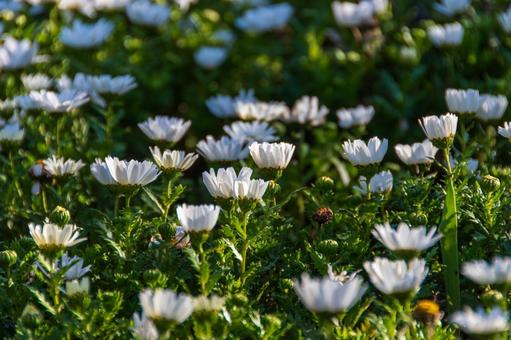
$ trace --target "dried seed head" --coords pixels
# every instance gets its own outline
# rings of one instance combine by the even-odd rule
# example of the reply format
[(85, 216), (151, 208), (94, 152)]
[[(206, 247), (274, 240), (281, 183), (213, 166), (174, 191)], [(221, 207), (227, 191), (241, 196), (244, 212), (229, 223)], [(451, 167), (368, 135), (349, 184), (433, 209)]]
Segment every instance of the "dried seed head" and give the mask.
[(323, 208), (318, 208), (314, 213), (312, 217), (313, 220), (322, 225), (327, 223), (331, 221), (332, 220), (334, 215), (332, 210), (330, 208), (326, 207), (321, 207)]

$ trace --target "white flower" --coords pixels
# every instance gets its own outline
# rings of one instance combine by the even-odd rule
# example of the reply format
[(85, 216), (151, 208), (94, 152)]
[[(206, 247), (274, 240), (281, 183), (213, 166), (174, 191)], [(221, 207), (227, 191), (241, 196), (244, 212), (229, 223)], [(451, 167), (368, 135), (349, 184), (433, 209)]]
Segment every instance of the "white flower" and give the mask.
[(439, 12), (445, 15), (450, 17), (458, 13), (460, 13), (466, 10), (470, 4), (470, 0), (442, 0), (438, 3), (433, 4), (433, 7)]
[(81, 160), (75, 161), (71, 159), (66, 160), (62, 157), (58, 158), (54, 155), (44, 161), (44, 166), (46, 171), (53, 177), (76, 176), (81, 168), (85, 165)]
[(347, 311), (361, 299), (367, 289), (367, 285), (363, 283), (362, 278), (356, 277), (342, 284), (327, 277), (314, 279), (304, 272), (301, 277), (301, 281), (295, 280), (294, 284), (294, 288), (298, 296), (307, 309), (313, 312), (324, 313), (330, 313), (334, 314)]
[(415, 258), (408, 262), (404, 261), (405, 260), (394, 261), (384, 258), (376, 257), (372, 263), (368, 261), (364, 263), (364, 267), (371, 281), (376, 288), (386, 295), (416, 293), (420, 287), (428, 272), (428, 270), (423, 259), (419, 259)]
[(178, 323), (184, 322), (191, 314), (194, 308), (194, 301), (192, 297), (186, 294), (177, 294), (170, 290), (157, 289), (155, 290), (146, 289), (138, 295), (142, 306), (144, 314), (151, 320), (161, 320), (172, 321)]
[(194, 59), (198, 65), (206, 69), (212, 69), (217, 67), (225, 61), (228, 52), (226, 48), (221, 47), (209, 46), (203, 46), (196, 51), (194, 55)]
[(152, 162), (146, 161), (141, 162), (134, 160), (126, 161), (120, 160), (116, 157), (106, 157), (105, 162), (110, 175), (117, 185), (126, 186), (144, 186), (154, 181), (160, 174), (157, 167)]
[(4, 126), (0, 129), (0, 142), (14, 142), (18, 143), (21, 142), (24, 137), (25, 131), (22, 127), (21, 129), (19, 122), (12, 122), (14, 123), (9, 123)]
[(21, 79), (24, 87), (28, 90), (33, 90), (35, 91), (49, 88), (52, 86), (52, 82), (51, 78), (43, 74), (28, 74), (30, 75), (25, 75), (21, 76)]
[(31, 43), (28, 39), (18, 40), (8, 35), (5, 39), (3, 44), (0, 48), (0, 69), (7, 70), (15, 70), (23, 68), (30, 64), (34, 62), (38, 49), (38, 45), (35, 43)]
[(480, 104), (478, 109), (476, 113), (476, 117), (484, 121), (495, 120), (501, 119), (504, 114), (506, 110), (508, 105), (508, 101), (506, 97), (501, 95), (494, 96), (485, 94), (480, 96)]
[(162, 25), (169, 19), (170, 15), (170, 9), (168, 6), (155, 4), (145, 0), (139, 0), (128, 4), (126, 7), (126, 12), (128, 17), (130, 21), (136, 24), (148, 26), (158, 26)]
[(399, 144), (395, 146), (395, 151), (400, 160), (407, 165), (429, 164), (433, 163), (436, 154), (438, 150), (432, 143), (430, 140), (426, 139), (421, 143), (415, 143), (411, 145), (405, 145)]
[(207, 232), (212, 230), (216, 224), (219, 216), (220, 211), (220, 207), (213, 205), (188, 205), (184, 204), (179, 206), (178, 206), (176, 210), (178, 219), (181, 225), (187, 233), (194, 232)]
[[(25, 111), (37, 109), (39, 108), (39, 105), (29, 96), (31, 95), (22, 95), (18, 96), (15, 96), (12, 101), (13, 108), (17, 108), (21, 109)], [(6, 104), (10, 104), (12, 103), (8, 103)]]
[(329, 112), (328, 108), (324, 106), (319, 107), (319, 101), (317, 97), (304, 96), (297, 101), (289, 115), (283, 117), (283, 120), (287, 122), (297, 122), (301, 124), (309, 124), (312, 126), (318, 126), (324, 124), (327, 116)]
[(249, 146), (250, 154), (252, 158), (259, 168), (284, 169), (287, 167), (293, 155), (295, 149), (294, 145), (287, 143), (263, 143), (254, 143)]
[(200, 296), (196, 298), (195, 297), (195, 302), (194, 313), (197, 312), (209, 312), (213, 311), (216, 312), (220, 311), (223, 307), (225, 302), (225, 298), (221, 297), (218, 296), (213, 294), (209, 298), (205, 296)]
[(374, 116), (375, 112), (374, 108), (371, 106), (364, 106), (360, 105), (353, 108), (343, 109), (337, 110), (338, 123), (340, 127), (345, 128), (349, 128), (355, 126), (364, 126), (368, 124)]
[(96, 11), (94, 0), (58, 0), (58, 7), (60, 10), (77, 11), (89, 17), (95, 16)]
[(143, 131), (146, 136), (152, 140), (157, 141), (161, 141), (175, 143), (182, 139), (182, 138), (191, 126), (191, 121), (185, 121), (181, 118), (161, 116), (156, 116), (138, 124), (139, 128)]
[(133, 316), (134, 326), (132, 329), (133, 334), (136, 339), (143, 340), (158, 340), (159, 336), (158, 332), (156, 327), (151, 320), (148, 319), (146, 315), (142, 312), (140, 316), (135, 312)]
[(78, 294), (83, 294), (87, 295), (89, 294), (90, 286), (90, 281), (88, 277), (85, 277), (80, 280), (76, 279), (71, 281), (66, 281), (65, 285), (66, 287), (66, 295), (70, 296)]
[(99, 159), (95, 159), (95, 163), (91, 164), (90, 169), (92, 174), (96, 179), (99, 182), (104, 185), (116, 185), (117, 183), (111, 175), (107, 165), (106, 164), (106, 163)]
[(0, 0), (0, 13), (9, 12), (15, 13), (20, 11), (23, 7), (21, 0)]
[(499, 126), (498, 129), (498, 134), (506, 138), (511, 138), (511, 123), (509, 122), (504, 122), (504, 126), (502, 127)]
[(94, 0), (94, 4), (96, 9), (99, 10), (116, 10), (123, 9), (129, 4), (131, 0)]
[(365, 166), (373, 164), (377, 164), (382, 161), (387, 151), (388, 145), (388, 140), (386, 139), (381, 140), (377, 137), (374, 137), (369, 140), (367, 144), (362, 140), (358, 139), (353, 141), (349, 140), (344, 142), (342, 146), (343, 152), (343, 157), (347, 159), (350, 163), (356, 166)]
[(259, 120), (270, 121), (289, 116), (289, 109), (286, 104), (279, 102), (262, 102), (239, 102), (235, 103), (235, 107), (236, 113), (238, 117), (244, 120)]
[(73, 280), (78, 279), (90, 272), (91, 265), (84, 267), (84, 260), (77, 256), (69, 257), (67, 252), (65, 252), (60, 259), (56, 261), (56, 269), (61, 268), (68, 267), (65, 273), (65, 280)]
[(463, 264), (462, 270), (462, 274), (471, 280), (481, 285), (499, 285), (511, 283), (511, 257), (496, 257), (489, 263), (482, 261), (472, 261)]
[(357, 4), (348, 2), (344, 2), (334, 1), (332, 4), (332, 10), (336, 21), (339, 26), (350, 27), (355, 27), (367, 24), (370, 24), (374, 22), (373, 16), (374, 12), (374, 9), (370, 1), (362, 1)]
[(45, 223), (42, 226), (31, 223), (29, 225), (30, 234), (39, 248), (44, 250), (61, 249), (71, 247), (86, 240), (86, 238), (79, 238), (79, 233), (77, 225), (67, 224), (60, 228), (57, 224)]
[(89, 100), (87, 93), (76, 90), (69, 89), (58, 93), (51, 91), (44, 90), (38, 91), (30, 91), (30, 98), (35, 106), (39, 109), (52, 113), (69, 112), (87, 103)]
[(451, 321), (459, 326), (464, 333), (469, 334), (482, 336), (505, 332), (509, 329), (508, 318), (508, 314), (497, 306), (486, 313), (481, 307), (475, 311), (468, 307), (465, 307), (463, 311), (459, 311), (454, 313), (451, 318)]
[(228, 126), (224, 126), (224, 131), (233, 139), (238, 140), (242, 142), (246, 142), (250, 143), (255, 141), (258, 142), (269, 142), (278, 140), (278, 136), (275, 136), (276, 130), (272, 127), (266, 122), (252, 121), (254, 122), (235, 122)]
[(107, 40), (113, 31), (114, 25), (110, 22), (104, 19), (100, 19), (96, 23), (92, 24), (83, 23), (81, 20), (77, 19), (73, 21), (72, 26), (63, 28), (60, 34), (60, 39), (62, 43), (70, 47), (81, 49), (86, 49), (95, 47), (100, 45)]
[(456, 133), (457, 127), (458, 117), (453, 114), (449, 113), (441, 116), (427, 116), (420, 119), (419, 122), (422, 128), (428, 139), (433, 141), (435, 140), (450, 139), (454, 137)]
[(159, 148), (156, 146), (150, 149), (151, 153), (155, 162), (160, 169), (164, 171), (185, 171), (191, 167), (198, 158), (199, 156), (194, 153), (187, 153), (183, 151), (171, 150), (166, 150), (162, 153)]
[(500, 13), (498, 16), (498, 20), (503, 30), (507, 33), (511, 33), (511, 7), (509, 7), (506, 12)]
[(251, 103), (255, 102), (254, 91), (251, 89), (246, 91), (241, 89), (237, 97), (233, 97), (224, 95), (218, 95), (210, 98), (206, 101), (206, 105), (212, 114), (220, 118), (227, 118), (236, 116), (236, 109), (235, 105), (240, 102), (245, 103)]
[(377, 194), (386, 193), (392, 191), (393, 185), (393, 177), (391, 172), (389, 171), (383, 171), (379, 173), (378, 173), (371, 177), (369, 185), (371, 193), (379, 193)]
[(221, 42), (223, 44), (227, 46), (230, 46), (235, 42), (236, 38), (235, 34), (230, 30), (228, 29), (222, 29), (215, 31), (212, 35), (212, 40), (217, 42)]
[(235, 24), (241, 30), (249, 32), (264, 32), (283, 28), (290, 19), (294, 11), (292, 6), (287, 3), (280, 3), (264, 6), (260, 6), (256, 8), (247, 10), (242, 16), (236, 19)]
[(204, 171), (202, 175), (204, 184), (211, 195), (215, 198), (228, 198), (241, 199), (258, 200), (262, 198), (268, 186), (268, 182), (260, 179), (251, 179), (252, 172), (251, 168), (243, 167), (237, 175), (233, 167), (226, 169), (220, 167), (216, 175), (214, 169), (210, 169), (210, 173)]
[(480, 98), (479, 91), (473, 89), (465, 90), (451, 89), (447, 89), (445, 93), (445, 97), (449, 111), (452, 112), (461, 114), (476, 113), (480, 106)]
[(391, 227), (389, 223), (375, 225), (374, 229), (372, 232), (373, 236), (391, 251), (399, 253), (412, 253), (416, 254), (429, 248), (439, 241), (442, 235), (436, 233), (436, 228), (434, 227), (428, 231), (425, 227), (410, 228), (405, 222), (400, 222), (396, 230)]
[(128, 92), (137, 87), (137, 83), (133, 76), (129, 75), (116, 76), (106, 75), (100, 75), (98, 76), (89, 76), (88, 79), (91, 88), (98, 93), (103, 94), (107, 94), (122, 95)]
[(198, 0), (174, 0), (175, 2), (181, 10), (186, 11), (188, 10), (191, 5), (198, 2)]
[(218, 140), (216, 140), (211, 136), (206, 136), (206, 140), (199, 141), (197, 145), (197, 152), (209, 161), (233, 161), (245, 159), (248, 155), (248, 149), (243, 141), (236, 140), (225, 136)]
[(463, 39), (464, 33), (464, 28), (460, 23), (456, 22), (455, 23), (443, 25), (435, 25), (428, 28), (427, 32), (430, 39), (434, 46), (456, 46), (461, 44)]

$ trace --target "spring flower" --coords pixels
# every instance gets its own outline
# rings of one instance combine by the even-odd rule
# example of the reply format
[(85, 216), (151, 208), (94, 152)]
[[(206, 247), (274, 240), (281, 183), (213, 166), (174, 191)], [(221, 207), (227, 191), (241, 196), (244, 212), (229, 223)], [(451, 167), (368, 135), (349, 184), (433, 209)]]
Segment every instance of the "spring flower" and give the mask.
[(428, 139), (432, 141), (443, 140), (452, 140), (456, 134), (458, 118), (456, 115), (450, 113), (440, 116), (427, 116), (420, 119), (419, 122), (422, 128)]
[(460, 13), (464, 11), (468, 8), (470, 4), (470, 0), (442, 0), (438, 3), (433, 4), (434, 9), (443, 14), (450, 17), (456, 14)]
[(441, 310), (439, 305), (435, 301), (424, 299), (417, 301), (416, 305), (412, 313), (414, 319), (423, 323), (429, 326), (436, 325), (442, 318), (444, 314)]
[(21, 78), (23, 85), (27, 90), (36, 91), (50, 88), (52, 86), (52, 82), (51, 78), (43, 74), (28, 74), (30, 75), (25, 75), (21, 76)]
[(362, 1), (358, 4), (347, 2), (334, 1), (332, 4), (332, 9), (336, 22), (339, 26), (348, 27), (356, 27), (373, 23), (374, 21), (373, 17), (374, 9), (370, 1)]
[(22, 2), (19, 0), (0, 0), (0, 13), (10, 12), (12, 13), (16, 13), (22, 10), (23, 6)]
[(60, 268), (69, 267), (66, 271), (64, 276), (66, 280), (73, 280), (78, 279), (90, 272), (91, 266), (89, 265), (85, 267), (83, 266), (84, 260), (77, 256), (69, 257), (66, 251), (60, 259), (56, 261), (56, 268)]
[(170, 8), (165, 5), (160, 5), (152, 3), (146, 0), (139, 0), (128, 4), (126, 7), (126, 12), (128, 17), (130, 21), (136, 24), (147, 26), (161, 26), (169, 19), (170, 15)]
[(340, 284), (343, 284), (353, 280), (360, 271), (360, 270), (356, 271), (349, 275), (347, 271), (343, 271), (338, 273), (334, 272), (333, 268), (329, 263), (327, 266), (327, 271), (329, 279)]
[(77, 11), (81, 13), (86, 16), (91, 17), (95, 16), (96, 10), (94, 0), (58, 0), (58, 8), (61, 10), (73, 11)]
[(287, 143), (263, 143), (254, 143), (249, 146), (250, 154), (252, 158), (259, 168), (284, 169), (287, 167), (293, 155), (295, 149), (294, 145)]
[(116, 185), (117, 183), (111, 175), (107, 165), (106, 164), (106, 163), (99, 159), (96, 159), (94, 163), (90, 165), (91, 174), (95, 177), (97, 181), (104, 185)]
[(374, 116), (375, 112), (373, 106), (364, 106), (360, 105), (353, 108), (343, 109), (337, 110), (338, 123), (340, 127), (345, 128), (349, 128), (355, 126), (364, 126), (368, 124)]
[(65, 288), (66, 295), (71, 296), (80, 294), (87, 295), (89, 294), (90, 286), (90, 281), (88, 277), (85, 277), (80, 280), (77, 279), (69, 281), (66, 281), (65, 285), (66, 289)]
[(220, 118), (228, 118), (236, 116), (236, 107), (235, 107), (237, 103), (251, 103), (255, 102), (254, 91), (251, 89), (246, 91), (241, 89), (238, 96), (234, 97), (223, 95), (218, 95), (210, 98), (206, 101), (206, 105), (212, 114)]
[[(160, 174), (157, 167), (152, 162), (146, 161), (141, 162), (134, 160), (126, 161), (120, 160), (116, 157), (109, 157), (111, 156), (105, 158), (105, 163), (110, 176), (114, 180), (116, 185), (125, 186), (144, 186), (149, 184), (155, 180)], [(110, 180), (105, 176), (103, 172), (97, 173), (102, 175), (101, 179), (108, 183)], [(100, 169), (103, 171), (104, 167)], [(98, 181), (103, 182), (98, 179)]]
[(501, 13), (498, 15), (498, 19), (499, 23), (503, 30), (507, 33), (511, 33), (511, 7), (509, 7), (505, 12)]
[(276, 29), (280, 29), (284, 27), (290, 19), (293, 14), (293, 7), (287, 3), (281, 3), (277, 4), (273, 4), (265, 6), (261, 6), (248, 10), (240, 17), (236, 19), (235, 24), (240, 29), (247, 32), (255, 32), (257, 33), (269, 31)]
[(459, 326), (464, 333), (477, 336), (487, 337), (508, 331), (509, 327), (507, 313), (498, 307), (496, 307), (487, 312), (480, 308), (475, 311), (468, 307), (464, 307), (463, 311), (459, 311), (453, 314), (451, 318), (451, 321)]
[(260, 179), (251, 179), (252, 172), (251, 168), (243, 167), (237, 175), (233, 167), (226, 169), (220, 168), (215, 175), (214, 169), (210, 169), (209, 173), (204, 171), (202, 175), (204, 184), (211, 195), (216, 198), (259, 200), (262, 198), (268, 186), (268, 182)]
[(506, 138), (511, 138), (511, 123), (509, 122), (504, 122), (504, 123), (503, 127), (498, 126), (498, 134)]
[(382, 172), (375, 174), (370, 180), (369, 186), (372, 193), (382, 194), (391, 192), (392, 191), (393, 185), (393, 177), (391, 172), (389, 171), (382, 171)]
[(114, 25), (110, 22), (104, 19), (99, 20), (93, 24), (84, 23), (78, 19), (75, 19), (70, 27), (63, 28), (60, 34), (60, 41), (67, 46), (80, 49), (86, 49), (95, 47), (100, 45), (107, 40), (113, 31)]
[(180, 223), (187, 233), (194, 232), (207, 232), (212, 230), (216, 224), (219, 216), (220, 210), (220, 206), (208, 205), (188, 205), (184, 204), (177, 207), (177, 216)]
[(138, 124), (139, 127), (147, 137), (154, 141), (161, 142), (166, 142), (177, 143), (185, 134), (191, 126), (191, 121), (185, 121), (180, 118), (161, 116), (157, 116), (153, 118), (150, 118), (143, 122)]
[(216, 312), (220, 311), (223, 307), (225, 303), (225, 298), (214, 295), (209, 296), (211, 297), (201, 296), (195, 298), (195, 302), (194, 313), (212, 312)]
[(216, 68), (226, 60), (228, 50), (222, 47), (208, 46), (203, 46), (196, 51), (194, 55), (194, 59), (198, 65), (205, 69), (212, 69)]
[(213, 41), (222, 43), (223, 45), (230, 46), (235, 42), (236, 38), (235, 34), (232, 31), (228, 29), (222, 29), (215, 31), (212, 35), (212, 39)]
[(391, 227), (389, 223), (375, 225), (372, 233), (374, 237), (390, 250), (398, 254), (416, 256), (421, 252), (431, 247), (441, 239), (442, 235), (436, 233), (436, 228), (434, 227), (428, 231), (425, 227), (410, 228), (405, 222), (400, 222), (396, 230)]
[(140, 316), (135, 312), (133, 316), (134, 326), (132, 329), (133, 334), (136, 339), (147, 340), (158, 340), (159, 336), (158, 332), (153, 322), (147, 318), (147, 316), (143, 313), (140, 314)]
[(462, 274), (471, 280), (481, 285), (506, 285), (511, 283), (511, 257), (496, 257), (489, 263), (482, 261), (472, 261), (463, 264), (462, 270)]
[(30, 222), (29, 226), (30, 234), (39, 248), (44, 251), (58, 250), (71, 247), (86, 240), (86, 238), (79, 238), (79, 233), (77, 225), (67, 224), (60, 228), (57, 224), (45, 223), (42, 225), (36, 225)]
[(241, 141), (250, 143), (255, 141), (258, 142), (270, 142), (278, 140), (278, 136), (275, 136), (276, 130), (272, 127), (266, 122), (252, 121), (254, 122), (235, 122), (228, 126), (224, 126), (224, 131), (233, 139)]
[(455, 23), (443, 25), (435, 25), (428, 28), (427, 32), (430, 39), (433, 44), (438, 47), (447, 46), (457, 46), (461, 44), (463, 39), (464, 33), (464, 28), (460, 23), (456, 22)]
[(58, 79), (57, 83), (57, 87), (59, 91), (68, 91), (73, 90), (81, 92), (86, 93), (92, 102), (97, 105), (103, 108), (106, 107), (106, 102), (93, 87), (91, 82), (92, 76), (87, 75), (82, 73), (77, 73), (72, 80), (65, 75)]
[(245, 145), (243, 141), (236, 140), (225, 136), (218, 140), (216, 140), (211, 136), (206, 136), (206, 140), (199, 141), (197, 145), (197, 152), (209, 161), (233, 161), (245, 159), (248, 155), (248, 149)]
[(57, 177), (76, 176), (81, 168), (85, 165), (81, 160), (75, 161), (71, 159), (66, 160), (62, 157), (58, 158), (54, 155), (44, 161), (44, 166), (46, 170), (53, 177)]
[(94, 4), (96, 9), (99, 10), (117, 10), (124, 9), (130, 2), (130, 0), (94, 0)]
[(166, 172), (181, 171), (179, 172), (185, 171), (191, 167), (195, 162), (199, 156), (194, 153), (187, 153), (183, 151), (170, 150), (166, 150), (162, 153), (159, 148), (156, 146), (150, 149), (151, 153), (156, 164), (162, 171)]
[(304, 96), (297, 101), (289, 115), (283, 117), (284, 121), (289, 122), (297, 122), (301, 124), (309, 124), (312, 126), (318, 126), (324, 124), (327, 116), (329, 112), (328, 108), (324, 106), (319, 107), (319, 101), (317, 97)]
[(5, 70), (16, 70), (21, 69), (25, 67), (34, 62), (38, 49), (38, 45), (35, 43), (31, 43), (28, 39), (18, 40), (12, 37), (8, 36), (5, 39), (3, 44), (0, 48), (0, 69)]
[(408, 296), (416, 293), (427, 274), (428, 270), (423, 259), (419, 259), (415, 258), (408, 262), (402, 260), (394, 261), (384, 258), (376, 257), (373, 262), (365, 262), (364, 267), (371, 281), (376, 288), (386, 295)]
[(19, 122), (14, 122), (12, 123), (8, 123), (1, 128), (0, 131), (0, 143), (19, 143), (23, 140), (25, 132), (25, 130), (20, 126)]
[(427, 139), (420, 143), (415, 143), (411, 145), (405, 145), (399, 144), (395, 146), (395, 151), (400, 160), (407, 165), (432, 164), (434, 160), (436, 154), (438, 150), (431, 142), (431, 141)]
[(490, 95), (480, 95), (480, 104), (478, 109), (476, 113), (476, 117), (484, 121), (497, 120), (501, 119), (504, 114), (506, 110), (508, 105), (508, 101), (506, 97), (500, 95), (496, 96)]
[(87, 103), (89, 100), (87, 93), (70, 89), (68, 90), (64, 90), (58, 93), (51, 91), (44, 90), (38, 91), (30, 91), (30, 98), (37, 108), (52, 113), (56, 113), (69, 112)]
[(449, 111), (452, 112), (462, 114), (467, 114), (476, 113), (480, 106), (480, 96), (478, 90), (471, 89), (467, 90), (451, 89), (447, 89), (445, 93), (445, 97)]
[(359, 166), (366, 166), (381, 163), (387, 151), (388, 145), (388, 140), (386, 139), (381, 140), (377, 137), (374, 137), (369, 140), (367, 144), (362, 140), (357, 139), (353, 141), (349, 140), (344, 142), (342, 146), (343, 152), (343, 157), (347, 159), (352, 165)]
[(114, 76), (108, 75), (101, 75), (97, 76), (88, 76), (88, 82), (91, 88), (95, 91), (100, 94), (107, 94), (122, 95), (128, 92), (137, 87), (137, 83), (133, 76), (129, 75)]
[(279, 102), (236, 102), (235, 107), (236, 113), (238, 117), (244, 120), (259, 120), (270, 121), (289, 116), (289, 109), (286, 104)]
[(142, 306), (144, 314), (150, 319), (154, 321), (163, 321), (179, 323), (183, 322), (192, 314), (194, 307), (194, 301), (192, 297), (186, 294), (177, 294), (170, 290), (157, 289), (155, 290), (146, 289), (138, 295)]
[(323, 278), (311, 278), (307, 273), (303, 273), (300, 281), (295, 280), (294, 284), (294, 288), (301, 301), (309, 311), (319, 313), (335, 314), (348, 311), (354, 305), (358, 302), (367, 290), (367, 286), (360, 277), (356, 277), (342, 284), (327, 277)]

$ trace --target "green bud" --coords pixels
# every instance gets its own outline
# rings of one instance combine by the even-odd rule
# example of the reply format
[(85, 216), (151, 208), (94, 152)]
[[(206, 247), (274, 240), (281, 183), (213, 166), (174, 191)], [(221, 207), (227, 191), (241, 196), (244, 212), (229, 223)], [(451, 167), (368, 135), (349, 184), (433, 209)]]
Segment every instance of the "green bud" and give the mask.
[(232, 297), (232, 301), (234, 305), (243, 306), (243, 305), (247, 305), (249, 302), (249, 300), (247, 296), (241, 293), (238, 293)]
[(324, 191), (328, 191), (332, 190), (335, 184), (332, 178), (331, 178), (327, 176), (322, 176), (316, 180), (316, 187), (320, 190)]
[(17, 253), (13, 250), (5, 250), (0, 252), (0, 265), (5, 268), (7, 268), (12, 266), (16, 263), (17, 259)]
[(165, 287), (167, 280), (165, 276), (160, 270), (156, 269), (152, 269), (145, 271), (143, 275), (144, 280), (147, 284), (148, 287), (153, 289)]
[(281, 280), (281, 284), (282, 288), (286, 290), (291, 289), (294, 287), (294, 283), (292, 279), (286, 278)]
[(481, 187), (486, 193), (490, 193), (495, 191), (499, 189), (501, 184), (499, 179), (496, 177), (489, 175), (487, 175), (482, 178), (480, 183)]
[(278, 317), (272, 314), (268, 314), (263, 316), (263, 320), (268, 324), (268, 328), (271, 329), (280, 329), (281, 327), (282, 322), (281, 321)]
[(71, 217), (70, 213), (66, 208), (59, 206), (58, 206), (51, 212), (50, 216), (50, 220), (54, 223), (59, 225), (62, 226), (69, 223), (71, 221)]
[(323, 240), (318, 243), (317, 248), (318, 246), (318, 251), (327, 256), (335, 255), (339, 247), (339, 245), (337, 241), (332, 239), (326, 239), (328, 240)]

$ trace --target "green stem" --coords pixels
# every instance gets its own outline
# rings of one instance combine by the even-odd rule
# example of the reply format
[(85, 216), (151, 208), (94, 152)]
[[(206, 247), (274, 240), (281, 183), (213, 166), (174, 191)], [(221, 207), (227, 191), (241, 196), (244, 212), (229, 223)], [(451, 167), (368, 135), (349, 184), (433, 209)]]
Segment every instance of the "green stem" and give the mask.
[(246, 212), (243, 216), (242, 225), (243, 234), (242, 237), (242, 241), (241, 256), (242, 258), (240, 266), (241, 281), (241, 285), (243, 286), (245, 282), (246, 278), (245, 275), (247, 259), (247, 255), (249, 247), (249, 240), (247, 232), (248, 220), (249, 220), (250, 212)]
[(43, 209), (44, 213), (47, 213), (48, 211), (48, 207), (47, 200), (46, 191), (43, 184), (41, 184), (41, 193)]
[(23, 193), (20, 185), (18, 180), (15, 163), (14, 160), (12, 153), (12, 151), (10, 151), (9, 154), (9, 159), (11, 167), (12, 173), (13, 178), (15, 187), (18, 195), (20, 199), (23, 199)]
[(120, 198), (121, 195), (117, 194), (119, 195), (116, 195), (114, 203), (114, 217), (117, 217), (119, 208), (119, 204)]
[(441, 242), (441, 247), (442, 259), (444, 267), (444, 279), (447, 295), (447, 300), (448, 312), (451, 313), (460, 308), (460, 288), (459, 271), (458, 252), (457, 229), (458, 227), (457, 216), (456, 195), (454, 181), (449, 155), (449, 148), (444, 148), (444, 155), (447, 165), (446, 193), (444, 209), (440, 226), (440, 230), (443, 235)]

